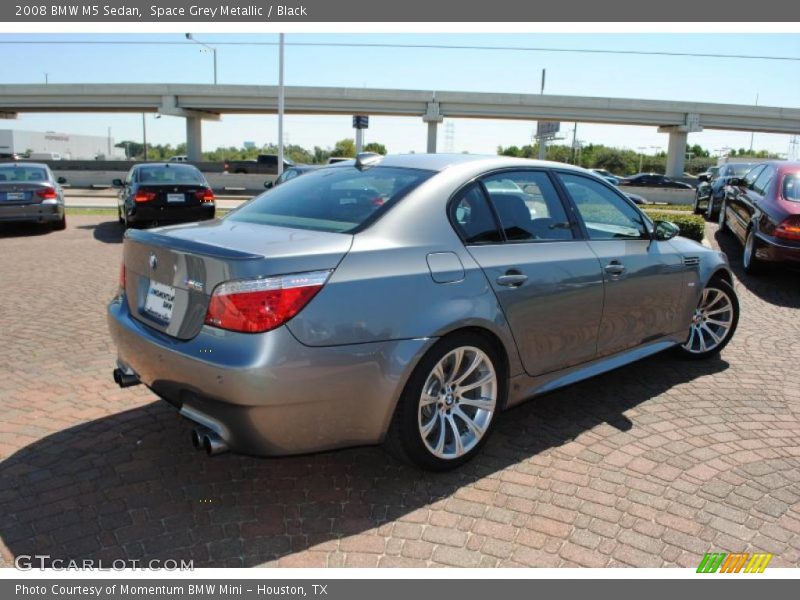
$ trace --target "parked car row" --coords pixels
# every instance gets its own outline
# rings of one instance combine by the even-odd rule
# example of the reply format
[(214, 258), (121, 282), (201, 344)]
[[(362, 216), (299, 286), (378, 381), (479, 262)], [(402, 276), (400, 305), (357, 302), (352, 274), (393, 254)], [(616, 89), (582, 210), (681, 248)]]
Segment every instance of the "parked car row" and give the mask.
[(750, 274), (758, 273), (766, 263), (779, 263), (800, 266), (800, 162), (770, 161), (753, 166), (743, 177), (731, 177), (725, 186), (718, 212), (720, 231), (732, 233), (743, 244), (742, 259), (744, 271)]

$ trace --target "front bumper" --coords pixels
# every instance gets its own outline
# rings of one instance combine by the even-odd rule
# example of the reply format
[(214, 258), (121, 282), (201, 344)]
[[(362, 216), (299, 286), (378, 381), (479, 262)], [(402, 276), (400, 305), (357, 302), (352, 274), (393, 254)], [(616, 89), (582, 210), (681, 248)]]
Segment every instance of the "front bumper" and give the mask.
[(61, 221), (64, 217), (64, 204), (4, 204), (0, 203), (0, 222), (20, 222), (51, 223)]
[(284, 327), (261, 334), (243, 334), (206, 327), (192, 340), (183, 341), (164, 335), (133, 318), (124, 300), (117, 298), (109, 304), (107, 316), (111, 335), (117, 347), (119, 367), (131, 370), (155, 393), (181, 410), (181, 414), (219, 434), (233, 451), (259, 455), (282, 455), (312, 452), (341, 447), (377, 443), (383, 439), (402, 388), (419, 358), (435, 340), (431, 338), (328, 347), (305, 347)]

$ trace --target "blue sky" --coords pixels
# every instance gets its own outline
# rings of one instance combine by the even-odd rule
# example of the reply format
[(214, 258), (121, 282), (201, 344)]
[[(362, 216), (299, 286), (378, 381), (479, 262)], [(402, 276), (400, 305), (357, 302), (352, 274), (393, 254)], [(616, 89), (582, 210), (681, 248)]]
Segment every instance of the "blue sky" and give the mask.
[[(737, 103), (763, 105), (800, 108), (800, 61), (565, 53), (439, 49), (299, 47), (286, 48), (286, 85), (301, 85), (539, 93), (541, 69), (548, 69), (545, 93)], [(0, 35), (0, 42), (76, 40), (174, 42), (179, 45), (74, 45), (2, 44), (5, 60), (0, 61), (0, 83), (43, 83), (47, 72), (50, 83), (114, 83), (129, 82), (212, 83), (212, 58), (197, 45), (185, 41), (183, 33), (152, 35), (36, 34)], [(762, 55), (800, 57), (800, 35), (792, 34), (527, 34), (288, 34), (287, 42), (344, 42), (572, 48)], [(109, 126), (115, 140), (142, 138), (141, 114), (30, 114), (0, 123), (0, 128), (106, 135)], [(218, 50), (219, 84), (277, 84), (277, 46), (219, 45)], [(498, 145), (529, 144), (534, 122), (454, 120), (452, 150), (492, 154)], [(259, 116), (224, 116), (221, 122), (203, 124), (203, 145), (206, 150), (251, 140), (260, 143), (277, 141), (276, 116)], [(285, 126), (287, 141), (308, 147), (333, 145), (337, 139), (353, 136), (349, 117), (287, 116)], [(393, 152), (424, 151), (426, 130), (420, 118), (373, 117), (365, 139), (383, 142)], [(578, 140), (632, 148), (656, 146), (666, 150), (667, 136), (649, 127), (578, 124)], [(148, 142), (177, 144), (185, 139), (183, 119), (147, 116)], [(712, 149), (750, 146), (750, 133), (708, 130), (690, 135), (689, 141)], [(196, 34), (203, 42), (276, 42), (277, 34), (218, 34)], [(756, 133), (754, 146), (785, 154), (789, 149), (789, 136)], [(572, 123), (562, 123), (562, 131), (571, 137)], [(438, 147), (444, 151), (446, 140), (442, 127)]]

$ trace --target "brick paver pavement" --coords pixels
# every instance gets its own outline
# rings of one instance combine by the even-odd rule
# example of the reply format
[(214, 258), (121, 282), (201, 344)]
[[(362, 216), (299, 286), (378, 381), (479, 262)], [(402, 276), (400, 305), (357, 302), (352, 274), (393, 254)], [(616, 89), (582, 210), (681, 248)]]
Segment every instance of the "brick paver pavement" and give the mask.
[(261, 459), (226, 454), (212, 459), (190, 448), (188, 424), (141, 386), (121, 391), (110, 381), (115, 354), (106, 331), (104, 305), (116, 286), (120, 249), (120, 229), (102, 216), (72, 216), (67, 232), (0, 231), (0, 562), (8, 567), (19, 554), (48, 554), (54, 558), (193, 558), (197, 566), (281, 565), (286, 566), (696, 566), (706, 551), (763, 551), (775, 554), (771, 566), (800, 566), (800, 282), (796, 274), (772, 273), (757, 279), (741, 276), (738, 245), (723, 237), (723, 246), (734, 258), (742, 309), (739, 333), (719, 359), (693, 364), (663, 354), (538, 399), (501, 416), (495, 435), (478, 459), (454, 474), (428, 475), (394, 462), (379, 448), (363, 448), (302, 457)]

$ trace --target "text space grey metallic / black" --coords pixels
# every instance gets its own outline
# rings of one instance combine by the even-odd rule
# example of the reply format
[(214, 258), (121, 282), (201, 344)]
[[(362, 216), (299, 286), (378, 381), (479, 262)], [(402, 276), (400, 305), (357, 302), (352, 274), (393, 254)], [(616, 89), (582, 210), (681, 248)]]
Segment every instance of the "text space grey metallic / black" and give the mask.
[(526, 399), (673, 347), (688, 359), (715, 355), (732, 339), (740, 311), (725, 256), (677, 235), (674, 224), (652, 221), (614, 187), (588, 171), (561, 164), (500, 157), (452, 155), (365, 156), (311, 172), (264, 193), (220, 220), (126, 233), (119, 295), (108, 306), (109, 327), (119, 353), (114, 378), (122, 386), (143, 383), (197, 424), (192, 439), (212, 454), (226, 449), (258, 455), (296, 454), (385, 441), (393, 452), (431, 470), (453, 469), (476, 454), (491, 432), (499, 412)]

